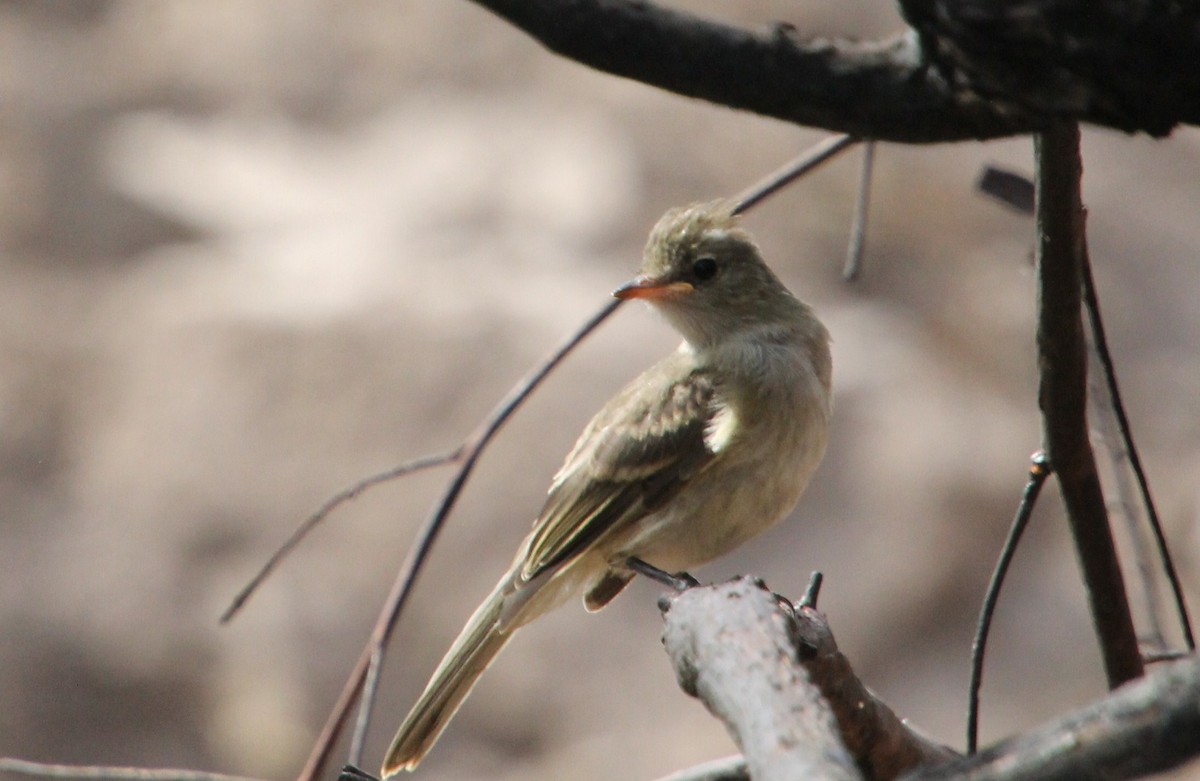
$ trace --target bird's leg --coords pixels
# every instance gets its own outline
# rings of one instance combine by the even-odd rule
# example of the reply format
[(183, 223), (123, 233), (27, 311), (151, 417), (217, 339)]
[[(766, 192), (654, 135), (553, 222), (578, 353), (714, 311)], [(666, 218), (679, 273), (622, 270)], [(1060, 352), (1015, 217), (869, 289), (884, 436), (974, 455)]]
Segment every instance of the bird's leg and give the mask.
[(626, 566), (631, 570), (661, 584), (681, 592), (700, 585), (696, 579), (686, 572), (672, 574), (654, 566), (637, 557), (630, 556), (626, 562)]

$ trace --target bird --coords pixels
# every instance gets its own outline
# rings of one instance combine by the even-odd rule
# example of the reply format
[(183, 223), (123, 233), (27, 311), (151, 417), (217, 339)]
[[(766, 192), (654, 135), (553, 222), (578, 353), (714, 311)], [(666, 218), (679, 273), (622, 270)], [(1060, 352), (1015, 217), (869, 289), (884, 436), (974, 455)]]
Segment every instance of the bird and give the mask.
[(397, 732), (381, 766), (384, 780), (418, 766), (485, 670), (519, 628), (578, 595), (589, 612), (599, 610), (615, 598), (638, 573), (679, 573), (717, 558), (775, 524), (795, 506), (826, 450), (832, 409), (830, 335), (811, 307), (794, 296), (767, 266), (750, 235), (740, 226), (732, 202), (720, 200), (671, 209), (651, 229), (639, 275), (613, 292), (618, 299), (647, 301), (684, 338), (679, 348), (627, 385), (592, 418), (553, 479), (544, 505), (510, 567), (461, 631)]

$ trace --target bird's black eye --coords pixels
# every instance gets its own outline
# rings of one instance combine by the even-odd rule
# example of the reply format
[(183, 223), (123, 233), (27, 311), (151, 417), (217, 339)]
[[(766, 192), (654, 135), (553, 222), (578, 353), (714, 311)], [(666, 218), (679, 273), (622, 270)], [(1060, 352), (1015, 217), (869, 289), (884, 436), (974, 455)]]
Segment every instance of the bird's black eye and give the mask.
[(692, 273), (695, 279), (700, 282), (704, 282), (710, 280), (715, 277), (718, 271), (718, 264), (715, 258), (710, 256), (702, 256), (694, 261), (692, 268)]

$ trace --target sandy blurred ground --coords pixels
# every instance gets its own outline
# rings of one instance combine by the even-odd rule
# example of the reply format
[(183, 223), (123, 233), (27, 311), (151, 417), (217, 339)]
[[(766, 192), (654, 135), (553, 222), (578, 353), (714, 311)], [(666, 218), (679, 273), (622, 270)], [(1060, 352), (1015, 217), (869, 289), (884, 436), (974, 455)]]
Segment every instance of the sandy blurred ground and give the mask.
[[(636, 266), (646, 231), (666, 207), (738, 191), (821, 135), (673, 96), (560, 61), (468, 2), (78, 0), (0, 4), (0, 754), (52, 761), (185, 766), (283, 779), (296, 771), (355, 658), (415, 528), (446, 475), (433, 473), (377, 490), (339, 513), (277, 574), (230, 628), (215, 623), (226, 602), (300, 519), (339, 487), (410, 457), (452, 446), (527, 368), (600, 305)], [(781, 592), (798, 596), (812, 569), (827, 573), (823, 605), (862, 676), (898, 710), (940, 738), (961, 746), (971, 622), (1039, 437), (1032, 341), (1031, 223), (971, 193), (983, 162), (1030, 171), (1029, 141), (880, 150), (864, 282), (849, 288), (838, 277), (858, 175), (854, 156), (833, 163), (747, 218), (782, 277), (824, 315), (836, 338), (837, 433), (815, 486), (781, 528), (699, 573), (709, 579), (756, 572)], [(487, 677), (423, 768), (425, 778), (648, 778), (733, 750), (721, 728), (677, 689), (659, 645), (655, 588), (640, 583), (598, 616), (568, 608), (522, 634)], [(1200, 606), (1196, 479), (1200, 462), (1200, 219), (1200, 133), (1189, 129), (1162, 143), (1093, 130), (1084, 140), (1092, 254), (1131, 415), (1192, 602)], [(546, 385), (485, 457), (398, 632), (369, 744), (370, 768), (448, 641), (509, 560), (574, 433), (607, 396), (675, 343), (665, 324), (630, 306)], [(985, 741), (1035, 724), (1103, 692), (1099, 663), (1056, 493), (1048, 491), (1001, 607), (984, 694)], [(677, 4), (757, 24), (785, 18), (806, 33), (874, 36), (897, 27), (885, 2), (762, 2)]]

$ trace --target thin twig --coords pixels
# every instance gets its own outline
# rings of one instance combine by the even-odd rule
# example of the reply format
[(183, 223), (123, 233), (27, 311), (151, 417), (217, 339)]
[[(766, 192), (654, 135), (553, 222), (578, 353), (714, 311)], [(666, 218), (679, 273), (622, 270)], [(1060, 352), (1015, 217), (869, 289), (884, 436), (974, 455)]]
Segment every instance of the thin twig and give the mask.
[(823, 582), (823, 573), (819, 571), (812, 572), (804, 594), (795, 607), (799, 609), (817, 609), (817, 604), (820, 592)]
[(1131, 466), (1136, 477), (1150, 527), (1154, 536), (1163, 568), (1172, 590), (1180, 625), (1188, 650), (1195, 650), (1196, 644), (1182, 586), (1171, 555), (1141, 459), (1133, 438), (1132, 428), (1128, 419), (1117, 382), (1114, 363), (1108, 345), (1089, 257), (1085, 253), (1081, 269), (1084, 300), (1097, 357), (1102, 368), (1112, 406)]
[(235, 597), (220, 618), (220, 624), (227, 624), (241, 609), (251, 596), (287, 555), (319, 524), (336, 508), (349, 501), (356, 499), (362, 492), (372, 487), (418, 471), (454, 462), (461, 456), (462, 446), (446, 453), (424, 456), (363, 479), (331, 497), (298, 526), (292, 534), (272, 555), (262, 567)]
[(857, 280), (860, 274), (864, 252), (868, 218), (871, 186), (873, 175), (876, 141), (866, 141), (863, 145), (863, 154), (858, 193), (842, 278), (849, 283)]
[(1150, 526), (1141, 510), (1142, 503), (1129, 462), (1129, 455), (1112, 410), (1112, 399), (1105, 381), (1094, 339), (1089, 339), (1088, 391), (1090, 407), (1095, 409), (1091, 417), (1098, 446), (1107, 452), (1112, 481), (1105, 485), (1106, 494), (1112, 493), (1108, 503), (1110, 516), (1114, 525), (1119, 521), (1125, 526), (1131, 551), (1132, 565), (1140, 582), (1139, 595), (1142, 603), (1138, 615), (1138, 635), (1144, 661), (1149, 653), (1168, 649), (1168, 644), (1162, 625), (1163, 612), (1159, 584), (1161, 571), (1157, 551), (1151, 538)]
[(733, 210), (734, 215), (744, 213), (772, 195), (859, 141), (860, 140), (851, 136), (842, 134), (830, 136), (809, 148), (799, 156), (776, 171), (757, 182), (732, 199), (735, 206)]
[(977, 749), (979, 702), (986, 646), (999, 594), (1020, 540), (1027, 526), (1041, 489), (1051, 472), (1044, 452), (1038, 451), (1032, 455), (1028, 479), (1018, 508), (986, 591), (977, 626), (971, 653), (971, 673), (967, 717), (967, 754), (974, 754)]
[(75, 765), (43, 763), (8, 757), (0, 757), (0, 773), (13, 773), (44, 778), (124, 781), (258, 781), (248, 777), (185, 769), (159, 768), (148, 768), (121, 766)]
[(1080, 194), (1082, 167), (1079, 151), (1079, 129), (1076, 123), (1061, 123), (1035, 137), (1037, 168), (1037, 233), (1039, 407), (1042, 411), (1045, 448), (1058, 480), (1082, 571), (1086, 592), (1110, 688), (1142, 675), (1143, 665), (1090, 440), (1086, 418), (1086, 344), (1083, 336), (1081, 258), (1086, 255), (1085, 215)]
[[(508, 419), (547, 376), (573, 349), (620, 306), (621, 300), (614, 299), (602, 308), (524, 379), (517, 384), (475, 431), (465, 440), (461, 450), (461, 466), (418, 533), (417, 539), (403, 563), (370, 638), (300, 776), (300, 781), (315, 781), (330, 753), (376, 654), (382, 656), (418, 574), (437, 537), (483, 450)], [(363, 699), (363, 713), (357, 721), (364, 729), (369, 722), (370, 708), (375, 693), (367, 692)], [(353, 742), (362, 742), (357, 735)]]
[(363, 683), (360, 705), (350, 748), (347, 755), (347, 765), (359, 765), (361, 762), (371, 715), (378, 690), (378, 682), (382, 667), (383, 659), (383, 647), (374, 647), (372, 651)]

